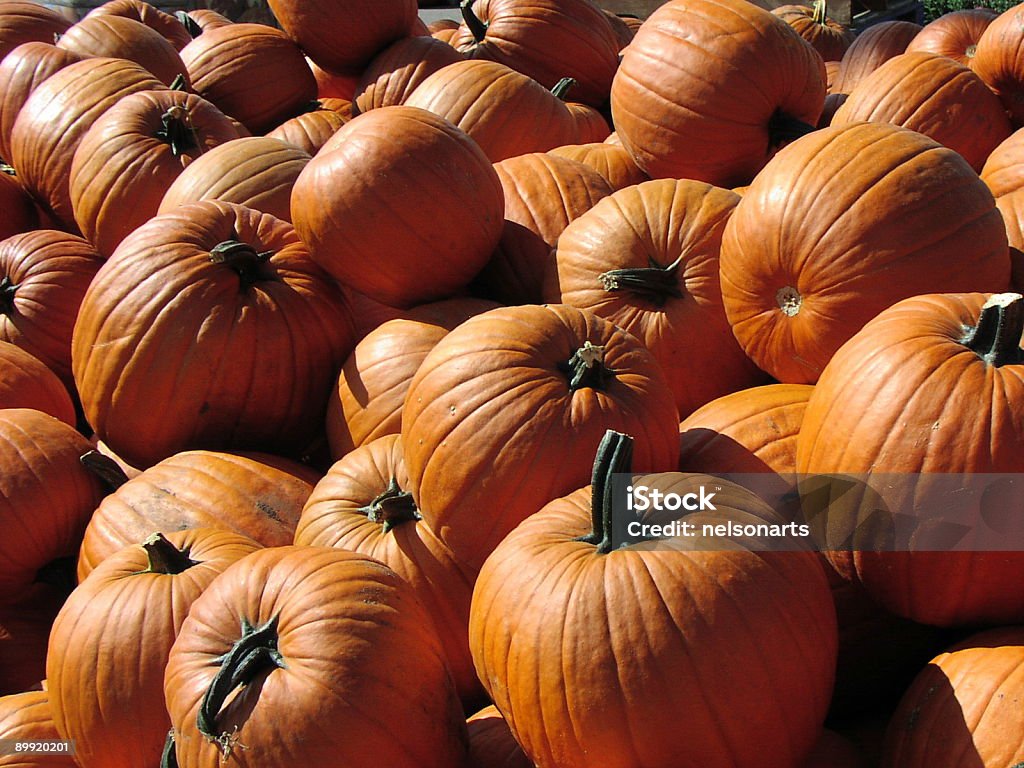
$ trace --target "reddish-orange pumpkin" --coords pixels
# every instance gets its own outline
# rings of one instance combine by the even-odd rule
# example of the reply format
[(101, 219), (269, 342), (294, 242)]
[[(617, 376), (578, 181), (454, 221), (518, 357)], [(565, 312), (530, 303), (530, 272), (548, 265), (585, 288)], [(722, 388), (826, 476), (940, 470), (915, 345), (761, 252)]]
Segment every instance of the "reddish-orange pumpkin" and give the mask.
[(38, 42), (53, 43), (55, 36), (61, 35), (71, 26), (71, 22), (51, 9), (37, 3), (26, 0), (1, 0), (0, 5), (0, 59), (4, 58), (11, 50), (26, 42)]
[(233, 23), (229, 18), (215, 11), (209, 9), (202, 8), (191, 10), (186, 12), (186, 16), (194, 22), (198, 27), (200, 31), (191, 33), (193, 39), (208, 30), (229, 25)]
[(924, 51), (944, 55), (967, 66), (972, 66), (976, 52), (977, 44), (985, 30), (998, 14), (989, 8), (979, 7), (948, 12), (930, 22), (915, 36), (907, 47), (906, 52)]
[(868, 75), (889, 59), (904, 52), (910, 43), (922, 29), (920, 24), (903, 20), (889, 20), (870, 26), (861, 33), (848, 48), (841, 61), (839, 70), (831, 89), (833, 93), (849, 93)]
[(986, 160), (980, 175), (982, 179), (997, 199), (1024, 187), (1024, 130), (1018, 129), (994, 149)]
[(534, 764), (530, 761), (516, 741), (503, 717), (496, 707), (491, 704), (470, 717), (467, 721), (467, 728), (469, 739), (469, 768), (534, 768)]
[(86, 417), (98, 436), (132, 465), (148, 466), (179, 451), (197, 448), (263, 450), (298, 456), (320, 429), (333, 377), (354, 344), (350, 320), (343, 296), (312, 260), (289, 223), (244, 207), (215, 200), (186, 205), (154, 218), (127, 237), (100, 270), (83, 300), (75, 327), (72, 351), (73, 371)]
[(401, 105), (419, 84), (430, 75), (445, 66), (462, 60), (463, 56), (448, 45), (431, 37), (407, 37), (394, 43), (377, 55), (360, 76), (353, 101), (356, 114), (384, 106)]
[[(18, 742), (24, 744), (42, 741), (54, 741), (60, 738), (54, 726), (48, 693), (44, 691), (33, 691), (0, 698), (0, 739), (11, 743)], [(76, 768), (77, 764), (72, 756), (56, 752), (27, 754), (4, 750), (6, 754), (0, 755), (0, 768)]]
[(77, 421), (74, 406), (67, 389), (54, 372), (32, 355), (11, 343), (0, 340), (0, 409), (15, 408), (27, 408), (41, 411), (57, 418), (71, 426), (75, 426)]
[(328, 72), (321, 68), (313, 61), (307, 57), (306, 61), (312, 72), (317, 83), (317, 95), (319, 99), (330, 98), (339, 98), (350, 100), (354, 98), (358, 81), (358, 75), (339, 75)]
[(122, 16), (142, 23), (158, 32), (173, 45), (176, 50), (180, 50), (192, 40), (192, 36), (181, 20), (142, 0), (110, 0), (88, 12), (87, 17), (106, 15), (113, 15)]
[(0, 168), (0, 208), (3, 212), (0, 222), (0, 241), (12, 236), (34, 230), (39, 224), (38, 212), (30, 196), (17, 180), (15, 174), (6, 168)]
[(1024, 41), (1024, 28), (1021, 23), (1024, 16), (1024, 9), (1018, 5), (1009, 8), (989, 24), (978, 41), (971, 67), (998, 96), (1017, 128), (1024, 124), (1024, 58), (1021, 54)]
[[(57, 575), (62, 583), (58, 586), (38, 582), (24, 589), (16, 602), (0, 606), (0, 696), (38, 690), (42, 687), (45, 678), (46, 648), (50, 631), (53, 621), (74, 584), (73, 574), (63, 572), (58, 568), (51, 569), (51, 575)], [(0, 766), (10, 767), (9, 756), (0, 755)]]
[(846, 28), (826, 15), (826, 0), (815, 0), (812, 7), (801, 5), (784, 5), (773, 9), (772, 13), (786, 22), (821, 55), (825, 62), (840, 61), (854, 39), (854, 35)]
[(287, 120), (266, 134), (267, 138), (277, 139), (301, 150), (312, 156), (350, 119), (351, 113), (347, 116), (334, 109), (327, 108), (317, 101), (317, 107)]
[(620, 145), (610, 144), (606, 142), (573, 145), (567, 145), (550, 150), (550, 154), (580, 162), (591, 167), (607, 180), (614, 191), (649, 180), (645, 173), (641, 171), (627, 151)]

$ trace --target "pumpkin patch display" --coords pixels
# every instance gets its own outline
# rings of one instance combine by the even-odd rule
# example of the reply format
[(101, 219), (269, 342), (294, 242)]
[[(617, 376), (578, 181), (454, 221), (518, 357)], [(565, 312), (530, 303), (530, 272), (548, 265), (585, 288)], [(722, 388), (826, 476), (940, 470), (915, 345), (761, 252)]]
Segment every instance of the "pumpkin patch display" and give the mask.
[(943, 55), (970, 67), (976, 54), (978, 42), (984, 31), (999, 14), (985, 6), (949, 12), (931, 21), (914, 37), (906, 49), (906, 53), (924, 51)]

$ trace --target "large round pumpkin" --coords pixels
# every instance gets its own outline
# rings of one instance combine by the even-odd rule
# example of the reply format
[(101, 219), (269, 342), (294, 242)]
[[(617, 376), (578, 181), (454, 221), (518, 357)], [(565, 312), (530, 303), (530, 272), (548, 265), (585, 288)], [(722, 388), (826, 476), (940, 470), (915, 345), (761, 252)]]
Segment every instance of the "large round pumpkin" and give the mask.
[(904, 52), (911, 42), (922, 29), (921, 25), (914, 22), (903, 20), (890, 20), (871, 25), (857, 36), (844, 55), (829, 92), (848, 94), (867, 76), (889, 59)]
[(906, 48), (906, 52), (926, 51), (947, 56), (964, 65), (971, 66), (976, 53), (977, 44), (985, 30), (997, 16), (997, 12), (985, 7), (978, 7), (948, 12), (930, 22), (914, 37)]

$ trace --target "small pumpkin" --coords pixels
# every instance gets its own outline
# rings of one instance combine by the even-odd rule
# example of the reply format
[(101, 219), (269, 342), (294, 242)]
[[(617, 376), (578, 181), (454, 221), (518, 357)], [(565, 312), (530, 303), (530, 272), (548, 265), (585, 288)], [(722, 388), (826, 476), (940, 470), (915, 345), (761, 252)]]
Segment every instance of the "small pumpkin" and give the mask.
[(788, 24), (819, 53), (825, 62), (840, 61), (854, 39), (852, 32), (828, 16), (826, 0), (816, 0), (811, 7), (800, 5), (785, 5), (774, 8), (772, 13), (784, 20)]

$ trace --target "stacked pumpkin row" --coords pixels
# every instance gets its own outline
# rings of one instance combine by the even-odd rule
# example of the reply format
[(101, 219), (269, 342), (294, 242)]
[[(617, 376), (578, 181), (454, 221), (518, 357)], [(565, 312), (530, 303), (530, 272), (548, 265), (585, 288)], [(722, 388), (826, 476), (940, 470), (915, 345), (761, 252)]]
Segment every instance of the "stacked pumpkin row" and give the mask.
[[(863, 764), (853, 747), (821, 725), (866, 707), (883, 718), (924, 662), (954, 638), (963, 646), (924, 671), (893, 718), (882, 764), (933, 766), (965, 749), (987, 767), (1021, 762), (1017, 708), (980, 718), (973, 712), (1019, 695), (1020, 633), (965, 638), (972, 629), (1021, 622), (1020, 556), (849, 557), (751, 551), (734, 541), (706, 540), (693, 551), (609, 540), (611, 477), (624, 472), (1015, 472), (1022, 306), (1010, 289), (1013, 210), (992, 200), (1017, 185), (1012, 78), (999, 84), (935, 53), (896, 54), (942, 35), (897, 21), (851, 39), (817, 8), (770, 13), (740, 0), (669, 3), (635, 31), (587, 2), (492, 1), (464, 7), (465, 24), (430, 35), (407, 0), (351, 6), (342, 24), (331, 4), (272, 2), (283, 31), (195, 12), (176, 19), (136, 0), (114, 0), (74, 26), (27, 2), (1, 0), (0, 155), (10, 163), (0, 227), (0, 347), (1, 516), (13, 534), (0, 543), (0, 625), (19, 653), (2, 671), (3, 692), (48, 689), (0, 700), (0, 738), (74, 738), (80, 765), (249, 765), (834, 766)], [(741, 487), (721, 492), (719, 514), (773, 521), (778, 514)], [(929, 86), (880, 86), (872, 79), (908, 60)], [(907, 115), (855, 112), (883, 90)], [(824, 129), (828, 90), (849, 97)], [(961, 111), (979, 120), (921, 117)]]

